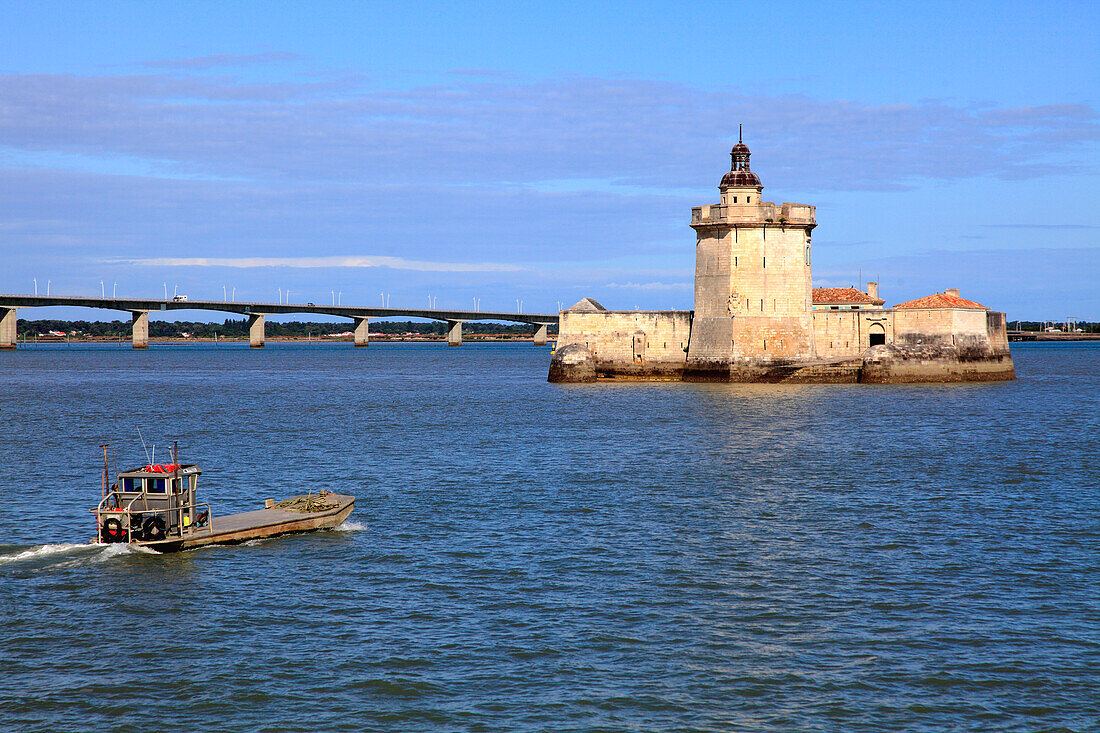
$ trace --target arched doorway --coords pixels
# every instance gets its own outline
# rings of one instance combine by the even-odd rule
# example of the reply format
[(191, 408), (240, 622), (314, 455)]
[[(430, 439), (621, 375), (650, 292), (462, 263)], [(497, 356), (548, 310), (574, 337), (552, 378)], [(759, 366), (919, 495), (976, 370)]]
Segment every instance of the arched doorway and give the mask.
[(886, 342), (886, 337), (884, 327), (879, 322), (871, 325), (869, 332), (869, 346), (884, 345)]

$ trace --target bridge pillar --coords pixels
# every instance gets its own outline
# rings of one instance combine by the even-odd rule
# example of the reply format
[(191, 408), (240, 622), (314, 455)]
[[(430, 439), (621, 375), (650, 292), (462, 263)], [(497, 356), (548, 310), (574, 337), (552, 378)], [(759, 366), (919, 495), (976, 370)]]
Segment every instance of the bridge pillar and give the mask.
[(365, 347), (369, 346), (369, 318), (355, 318), (354, 339), (354, 347)]
[(548, 336), (548, 324), (538, 324), (538, 327), (533, 337), (533, 344), (536, 346), (544, 346), (547, 344)]
[(15, 349), (17, 344), (17, 308), (0, 308), (0, 349)]
[(462, 321), (447, 321), (448, 325), (447, 342), (449, 347), (458, 347), (462, 345)]
[(264, 348), (265, 344), (265, 315), (261, 314), (249, 314), (249, 344), (250, 348)]
[(149, 315), (148, 311), (134, 311), (132, 314), (132, 339), (133, 349), (148, 349), (149, 327)]

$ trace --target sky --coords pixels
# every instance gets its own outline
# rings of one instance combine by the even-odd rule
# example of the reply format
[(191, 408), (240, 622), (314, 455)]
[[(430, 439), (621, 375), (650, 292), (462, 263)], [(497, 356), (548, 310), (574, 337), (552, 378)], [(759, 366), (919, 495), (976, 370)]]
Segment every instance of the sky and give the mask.
[[(429, 307), (551, 312), (591, 296), (610, 308), (691, 309), (695, 235), (688, 225), (691, 207), (715, 202), (740, 122), (767, 200), (815, 204), (814, 286), (856, 285), (875, 278), (888, 305), (957, 286), (963, 295), (1016, 318), (1100, 320), (1100, 4), (1092, 2), (748, 3), (243, 3), (222, 1), (181, 3), (47, 2), (0, 4), (0, 292), (157, 297), (179, 293), (195, 298)], [(77, 317), (72, 309), (34, 309), (21, 317)], [(179, 317), (215, 321), (215, 314), (182, 312)]]

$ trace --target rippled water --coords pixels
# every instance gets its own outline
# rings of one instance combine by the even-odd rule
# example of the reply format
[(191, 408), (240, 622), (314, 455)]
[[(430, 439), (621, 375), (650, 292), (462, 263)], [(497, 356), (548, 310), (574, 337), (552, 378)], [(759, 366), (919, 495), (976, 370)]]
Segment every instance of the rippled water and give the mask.
[[(0, 599), (6, 622), (0, 629), (0, 727), (16, 730), (341, 730), (446, 731), (577, 730), (1100, 730), (1100, 348), (1095, 345), (1014, 345), (1019, 382), (938, 386), (615, 384), (564, 386), (546, 384), (547, 351), (526, 345), (375, 344), (370, 347), (270, 345), (261, 353), (238, 347), (156, 347), (145, 353), (110, 347), (41, 347), (0, 354)], [(357, 495), (357, 509), (345, 529), (168, 555), (84, 544), (95, 531), (88, 510), (100, 497), (100, 443), (113, 440), (120, 468), (144, 463), (137, 427), (163, 458), (172, 439), (204, 472), (199, 488), (217, 513), (239, 512), (313, 486)]]

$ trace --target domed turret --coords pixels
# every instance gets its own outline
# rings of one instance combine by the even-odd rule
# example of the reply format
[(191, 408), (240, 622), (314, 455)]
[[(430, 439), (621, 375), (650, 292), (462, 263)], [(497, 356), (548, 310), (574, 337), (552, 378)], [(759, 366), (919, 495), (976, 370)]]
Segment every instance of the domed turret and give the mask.
[(720, 190), (736, 187), (751, 187), (762, 188), (762, 184), (758, 176), (750, 170), (749, 160), (751, 154), (748, 147), (743, 142), (741, 138), (741, 128), (739, 124), (739, 142), (731, 149), (731, 171), (724, 175), (720, 184)]

